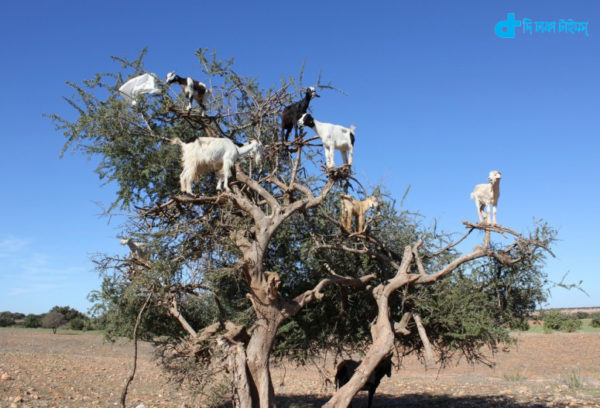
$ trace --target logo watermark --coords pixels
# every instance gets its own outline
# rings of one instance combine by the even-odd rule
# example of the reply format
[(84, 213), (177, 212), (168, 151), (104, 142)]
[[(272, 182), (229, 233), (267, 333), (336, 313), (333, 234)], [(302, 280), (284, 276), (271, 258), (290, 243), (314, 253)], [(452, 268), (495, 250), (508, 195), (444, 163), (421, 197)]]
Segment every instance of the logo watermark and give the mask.
[(534, 21), (528, 18), (520, 20), (515, 20), (515, 13), (507, 13), (507, 19), (499, 21), (495, 26), (495, 34), (501, 38), (515, 38), (518, 27), (522, 27), (522, 33), (531, 35), (536, 34), (552, 33), (577, 34), (585, 34), (586, 37), (589, 36), (588, 30), (589, 22), (576, 22), (572, 19), (553, 21)]

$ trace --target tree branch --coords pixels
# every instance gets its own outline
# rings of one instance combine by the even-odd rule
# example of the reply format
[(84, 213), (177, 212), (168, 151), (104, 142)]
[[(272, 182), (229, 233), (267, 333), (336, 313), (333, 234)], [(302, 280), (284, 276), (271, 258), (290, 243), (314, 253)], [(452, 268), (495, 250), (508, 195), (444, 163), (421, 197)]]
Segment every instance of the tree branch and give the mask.
[(330, 271), (331, 275), (323, 279), (312, 289), (308, 290), (294, 298), (289, 304), (286, 310), (288, 317), (294, 316), (304, 306), (314, 300), (321, 300), (324, 296), (322, 292), (326, 287), (332, 284), (344, 285), (353, 287), (357, 289), (364, 289), (368, 282), (376, 278), (376, 274), (371, 274), (358, 278), (338, 275), (330, 268), (328, 264), (324, 266)]
[(174, 316), (180, 323), (185, 330), (194, 338), (197, 336), (197, 333), (187, 321), (181, 314), (178, 308), (177, 302), (175, 298), (173, 297), (170, 304), (168, 309), (172, 316)]

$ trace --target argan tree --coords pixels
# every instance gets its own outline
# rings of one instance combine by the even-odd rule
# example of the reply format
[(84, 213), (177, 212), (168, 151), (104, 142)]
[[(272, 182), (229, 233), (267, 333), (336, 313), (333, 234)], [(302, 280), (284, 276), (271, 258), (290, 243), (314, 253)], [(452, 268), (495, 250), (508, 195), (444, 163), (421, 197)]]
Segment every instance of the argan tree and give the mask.
[[(256, 79), (240, 76), (233, 70), (233, 64), (201, 50), (196, 53), (203, 68), (196, 76), (211, 88), (206, 117), (183, 109), (183, 102), (165, 85), (160, 96), (140, 96), (133, 107), (119, 96), (118, 87), (129, 77), (144, 73), (143, 54), (133, 62), (115, 58), (122, 70), (113, 74), (100, 74), (82, 84), (69, 83), (78, 93), (67, 100), (78, 114), (73, 121), (53, 116), (67, 140), (65, 147), (99, 158), (98, 176), (119, 188), (108, 214), (116, 209), (130, 214), (120, 238), (131, 237), (144, 244), (145, 256), (100, 256), (95, 260), (104, 277), (103, 287), (91, 296), (102, 308), (112, 334), (131, 334), (132, 322), (136, 321), (136, 333), (147, 339), (161, 338), (158, 350), (164, 367), (173, 377), (200, 386), (210, 383), (227, 367), (234, 405), (244, 407), (274, 407), (275, 398), (270, 369), (272, 355), (296, 357), (332, 348), (343, 355), (348, 345), (364, 348), (366, 355), (355, 376), (330, 399), (326, 406), (346, 407), (380, 360), (392, 352), (395, 343), (402, 344), (406, 352), (422, 353), (430, 363), (446, 361), (455, 351), (475, 360), (482, 359), (481, 346), (493, 347), (508, 339), (506, 328), (529, 312), (543, 294), (542, 251), (553, 241), (554, 232), (541, 224), (528, 238), (505, 227), (466, 223), (467, 234), (480, 230), (484, 242), (468, 254), (459, 254), (448, 237), (420, 227), (418, 218), (396, 209), (393, 201), (376, 191), (382, 203), (378, 214), (371, 217), (364, 232), (356, 233), (342, 229), (339, 223), (339, 196), (350, 188), (361, 189), (348, 166), (325, 170), (318, 138), (302, 135), (289, 143), (279, 141), (279, 116), (282, 108), (303, 93), (302, 78), (286, 80), (274, 88), (262, 89)], [(180, 194), (178, 179), (181, 168), (179, 147), (169, 142), (176, 137), (188, 143), (200, 136), (229, 138), (237, 144), (259, 139), (266, 152), (261, 166), (245, 160), (237, 161), (230, 192), (218, 192), (214, 175), (202, 175), (194, 186), (195, 195)], [(458, 315), (445, 309), (444, 301), (469, 302), (478, 308)], [(491, 243), (492, 232), (513, 237), (504, 245)], [(319, 80), (314, 85), (322, 89), (335, 89)]]

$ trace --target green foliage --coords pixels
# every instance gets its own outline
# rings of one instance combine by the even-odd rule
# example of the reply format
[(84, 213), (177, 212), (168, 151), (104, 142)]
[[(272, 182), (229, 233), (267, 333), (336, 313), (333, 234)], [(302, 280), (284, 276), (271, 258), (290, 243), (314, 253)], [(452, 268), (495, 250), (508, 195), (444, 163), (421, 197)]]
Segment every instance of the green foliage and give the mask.
[(87, 316), (80, 312), (68, 306), (55, 306), (48, 312), (56, 312), (62, 314), (66, 322), (69, 322), (74, 319), (78, 318), (83, 320), (87, 319)]
[(15, 320), (11, 317), (4, 315), (0, 315), (0, 327), (7, 327), (13, 325), (15, 322)]
[(573, 332), (578, 330), (582, 327), (582, 322), (575, 316), (568, 315), (564, 314), (556, 310), (552, 310), (544, 313), (544, 328), (550, 330), (555, 330), (567, 332)]
[[(75, 121), (51, 115), (67, 139), (65, 150), (72, 149), (99, 160), (96, 172), (102, 181), (118, 188), (109, 212), (118, 207), (132, 215), (122, 233), (146, 244), (152, 265), (145, 267), (126, 258), (102, 255), (94, 260), (103, 279), (101, 288), (90, 295), (94, 326), (105, 329), (109, 337), (131, 336), (136, 317), (146, 299), (150, 298), (149, 307), (140, 320), (139, 338), (173, 344), (188, 336), (168, 310), (174, 300), (184, 318), (197, 330), (217, 321), (231, 320), (250, 327), (255, 319), (248, 297), (248, 285), (237, 267), (241, 252), (232, 244), (232, 234), (240, 231), (251, 240), (256, 232), (249, 217), (226, 199), (216, 204), (179, 205), (176, 210), (165, 209), (160, 215), (142, 220), (132, 214), (138, 209), (163, 204), (179, 190), (179, 148), (167, 142), (175, 137), (188, 142), (199, 136), (212, 136), (208, 126), (203, 127), (169, 113), (169, 108), (179, 105), (166, 94), (140, 97), (136, 106), (129, 106), (119, 95), (117, 89), (126, 79), (144, 72), (143, 53), (133, 61), (114, 59), (122, 65), (117, 73), (99, 74), (81, 84), (70, 83), (77, 95), (66, 100), (77, 110)], [(459, 352), (471, 360), (482, 360), (481, 346), (496, 348), (502, 342), (510, 342), (508, 328), (524, 328), (528, 315), (547, 297), (543, 253), (515, 246), (506, 253), (524, 261), (510, 266), (493, 259), (476, 262), (432, 285), (408, 289), (390, 298), (392, 319), (397, 322), (406, 310), (420, 313), (430, 338), (443, 360)], [(375, 273), (377, 285), (396, 273), (387, 261), (363, 254), (317, 249), (319, 241), (348, 244), (331, 219), (339, 219), (339, 197), (353, 187), (366, 196), (371, 192), (358, 190), (358, 186), (339, 183), (319, 207), (296, 212), (270, 238), (263, 260), (264, 270), (277, 272), (281, 279), (280, 294), (288, 300), (312, 288), (329, 273), (324, 264), (339, 274), (357, 277)], [(349, 354), (371, 343), (369, 326), (378, 311), (370, 293), (333, 285), (324, 290), (325, 299), (308, 304), (297, 316), (281, 325), (274, 351), (276, 356), (292, 356), (300, 361), (324, 349)], [(242, 77), (232, 69), (232, 64), (200, 49), (197, 54), (203, 71), (203, 81), (211, 84), (212, 94), (208, 101), (208, 111), (218, 117), (218, 127), (237, 143), (259, 136), (265, 147), (279, 139), (279, 114), (281, 107), (298, 96), (302, 81), (290, 80), (281, 84), (281, 89), (262, 89), (255, 78)], [(369, 223), (369, 232), (389, 248), (391, 259), (400, 264), (405, 245), (421, 240), (424, 267), (432, 272), (461, 255), (453, 249), (440, 256), (431, 255), (447, 245), (451, 237), (423, 227), (420, 216), (398, 209), (398, 204), (376, 188), (372, 193), (377, 195), (381, 205)], [(270, 155), (258, 169), (243, 161), (242, 169), (256, 181), (262, 181), (273, 174), (285, 178), (294, 166), (291, 154)], [(319, 169), (320, 148), (306, 148), (296, 180), (316, 194), (324, 184)], [(530, 235), (550, 248), (556, 232), (541, 222)], [(407, 351), (420, 353), (423, 345), (413, 326), (410, 335), (398, 338)], [(213, 175), (204, 175), (193, 188), (209, 197), (216, 189)], [(266, 113), (262, 109), (273, 95), (279, 103)], [(280, 188), (264, 183), (269, 192), (281, 194)]]
[(85, 327), (85, 320), (79, 317), (77, 317), (70, 320), (69, 323), (70, 328), (74, 330), (83, 330)]
[(0, 327), (4, 327), (11, 326), (15, 324), (17, 320), (21, 320), (25, 318), (25, 314), (21, 313), (15, 313), (8, 311), (2, 311), (4, 312), (0, 312)]
[(592, 320), (591, 318), (590, 326), (596, 328), (600, 328), (600, 313), (595, 313), (591, 315)]
[(41, 327), (41, 325), (42, 315), (30, 314), (29, 314), (25, 317), (24, 322), (24, 326), (28, 328), (36, 328)]

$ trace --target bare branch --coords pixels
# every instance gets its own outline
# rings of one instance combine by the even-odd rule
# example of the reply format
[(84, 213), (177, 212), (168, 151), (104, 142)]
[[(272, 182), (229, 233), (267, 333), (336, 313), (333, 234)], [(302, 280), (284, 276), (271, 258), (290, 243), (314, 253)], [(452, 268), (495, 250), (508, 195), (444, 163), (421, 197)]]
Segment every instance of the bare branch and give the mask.
[(303, 307), (310, 302), (314, 300), (320, 300), (324, 297), (322, 290), (326, 287), (332, 284), (344, 285), (353, 287), (357, 289), (365, 289), (368, 282), (376, 278), (375, 273), (358, 278), (338, 275), (330, 268), (328, 264), (324, 266), (330, 270), (331, 275), (323, 279), (312, 289), (308, 290), (294, 298), (286, 309), (288, 316), (293, 316)]
[(425, 351), (425, 364), (426, 368), (431, 368), (435, 367), (435, 359), (432, 346), (429, 340), (424, 326), (422, 322), (421, 316), (417, 313), (413, 313), (413, 318), (416, 324), (418, 331), (420, 337), (424, 347)]
[(171, 314), (173, 316), (179, 321), (182, 326), (192, 337), (196, 337), (197, 333), (187, 321), (181, 314), (178, 307), (177, 302), (175, 298), (173, 298), (169, 307), (169, 311)]
[(152, 292), (149, 292), (148, 296), (138, 312), (135, 323), (133, 333), (134, 347), (133, 360), (133, 364), (132, 371), (126, 382), (122, 391), (120, 400), (122, 408), (126, 408), (126, 399), (128, 391), (129, 386), (134, 379), (137, 367), (137, 356), (138, 352), (137, 343), (137, 334), (142, 315), (149, 303), (152, 296)]

